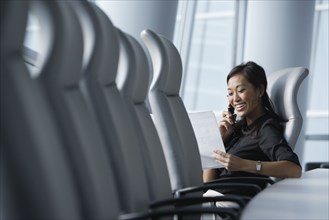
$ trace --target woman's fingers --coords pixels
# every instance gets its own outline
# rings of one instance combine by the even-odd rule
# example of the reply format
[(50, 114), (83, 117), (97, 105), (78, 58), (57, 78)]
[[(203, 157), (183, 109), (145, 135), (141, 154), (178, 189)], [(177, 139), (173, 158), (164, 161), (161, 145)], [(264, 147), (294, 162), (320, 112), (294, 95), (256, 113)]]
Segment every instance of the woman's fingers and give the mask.
[(220, 150), (215, 149), (213, 152), (216, 154), (221, 155), (225, 155), (226, 153)]
[(226, 131), (229, 130), (230, 124), (229, 123), (225, 121), (221, 121), (219, 125), (220, 130), (221, 128), (225, 128)]
[(239, 170), (239, 158), (235, 157), (235, 156), (228, 153), (226, 153), (222, 151), (218, 150), (214, 150), (213, 157), (215, 160), (217, 162), (223, 165), (227, 170), (234, 171)]
[(222, 113), (222, 117), (225, 117), (233, 115), (228, 111), (223, 111)]
[(214, 150), (213, 157), (215, 160), (217, 162), (223, 165), (225, 168), (226, 169), (230, 171), (241, 171), (244, 166), (245, 168), (244, 161), (244, 160), (238, 157), (228, 153), (218, 150)]
[(232, 130), (233, 130), (233, 126), (232, 125), (229, 121), (225, 120), (223, 120), (219, 122), (219, 129), (222, 137), (226, 137), (227, 135), (231, 134)]
[(233, 115), (229, 112), (228, 111), (224, 111), (223, 113), (222, 111), (222, 115), (221, 122), (226, 122), (232, 125), (234, 123), (233, 119)]
[(214, 150), (214, 151), (213, 155), (212, 155), (215, 160), (223, 164), (224, 165), (223, 163), (227, 163), (228, 161), (228, 154), (222, 151), (218, 150)]

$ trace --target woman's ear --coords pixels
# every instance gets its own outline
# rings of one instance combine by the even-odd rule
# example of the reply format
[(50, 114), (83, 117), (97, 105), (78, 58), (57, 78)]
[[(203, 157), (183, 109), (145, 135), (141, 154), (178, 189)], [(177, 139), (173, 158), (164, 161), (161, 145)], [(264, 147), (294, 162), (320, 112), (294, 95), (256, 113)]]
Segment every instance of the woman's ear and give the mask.
[(264, 85), (260, 85), (260, 87), (258, 89), (258, 94), (259, 92), (258, 96), (261, 97), (264, 95), (265, 91)]

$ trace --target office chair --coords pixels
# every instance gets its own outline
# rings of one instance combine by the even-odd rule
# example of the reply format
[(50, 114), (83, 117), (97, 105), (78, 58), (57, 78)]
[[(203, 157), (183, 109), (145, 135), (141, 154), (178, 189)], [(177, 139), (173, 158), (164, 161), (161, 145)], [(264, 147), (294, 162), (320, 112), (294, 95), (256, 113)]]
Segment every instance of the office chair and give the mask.
[(120, 41), (120, 54), (118, 66), (117, 84), (118, 88), (121, 93), (130, 117), (130, 123), (129, 123), (140, 142), (137, 146), (142, 153), (142, 157), (144, 162), (144, 169), (146, 170), (148, 181), (150, 184), (150, 192), (151, 200), (157, 200), (171, 197), (171, 191), (168, 171), (158, 135), (155, 128), (152, 120), (145, 104), (145, 100), (148, 92), (149, 76), (149, 67), (146, 55), (143, 49), (137, 41), (131, 36), (118, 29), (118, 33)]
[(300, 86), (309, 73), (308, 69), (303, 67), (295, 67), (293, 68), (288, 68), (277, 71), (272, 73), (267, 76), (268, 82), (268, 87), (267, 91), (270, 98), (273, 103), (274, 108), (278, 115), (284, 120), (283, 124), (284, 128), (284, 135), (291, 148), (294, 149), (299, 135), (303, 124), (303, 120), (297, 101), (297, 96)]
[(0, 86), (1, 116), (0, 181), (0, 219), (81, 219), (83, 215), (79, 194), (76, 189), (76, 184), (66, 151), (60, 138), (58, 129), (47, 98), (44, 94), (39, 82), (31, 78), (30, 74), (22, 58), (22, 51), (29, 9), (33, 8), (30, 1), (1, 1), (1, 42), (1, 57)]
[[(140, 34), (152, 58), (154, 77), (149, 94), (149, 99), (155, 122), (156, 127), (158, 131), (168, 167), (171, 183), (172, 190), (178, 195), (197, 190), (201, 188), (204, 190), (208, 187), (203, 185), (201, 160), (194, 132), (184, 105), (179, 95), (182, 72), (182, 65), (179, 53), (171, 42), (165, 38), (149, 30), (145, 30)], [(243, 184), (248, 194), (254, 195), (261, 190), (258, 186), (250, 184)], [(233, 188), (236, 183), (240, 186), (241, 182), (233, 183), (225, 182)]]
[[(141, 34), (142, 39), (148, 49), (152, 59), (153, 65), (153, 79), (149, 94), (149, 98), (150, 104), (163, 148), (167, 162), (169, 172), (171, 181), (171, 186), (174, 191), (190, 186), (198, 186), (203, 184), (200, 175), (202, 172), (200, 158), (196, 139), (186, 111), (183, 103), (179, 95), (182, 67), (180, 57), (173, 44), (149, 30), (144, 30)], [(193, 170), (193, 174), (186, 172)], [(188, 162), (193, 160), (193, 163)]]

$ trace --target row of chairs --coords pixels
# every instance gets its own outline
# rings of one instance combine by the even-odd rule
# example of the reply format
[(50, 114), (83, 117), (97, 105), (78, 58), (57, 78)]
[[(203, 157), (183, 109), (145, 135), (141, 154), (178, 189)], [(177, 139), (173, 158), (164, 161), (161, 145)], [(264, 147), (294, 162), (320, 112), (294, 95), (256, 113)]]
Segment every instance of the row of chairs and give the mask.
[[(261, 190), (253, 184), (245, 184), (246, 179), (222, 180), (205, 185), (202, 182), (202, 174), (201, 163), (195, 138), (183, 103), (178, 94), (180, 85), (182, 64), (178, 52), (171, 42), (149, 30), (142, 32), (142, 38), (151, 55), (154, 73), (154, 80), (149, 93), (149, 65), (145, 52), (136, 39), (115, 27), (104, 13), (95, 5), (85, 1), (1, 1), (1, 36), (1, 198), (0, 203), (1, 219), (29, 218), (40, 219), (142, 219), (167, 217), (193, 215), (198, 219), (202, 213), (215, 213), (228, 216), (232, 219), (238, 218), (246, 200), (236, 196), (227, 196), (208, 198), (201, 197), (206, 189), (245, 186), (248, 191), (255, 194)], [(29, 11), (35, 13), (39, 18), (42, 31), (41, 39), (50, 42), (47, 49), (46, 60), (38, 77), (32, 79), (22, 58), (22, 46)], [(202, 207), (202, 202), (233, 201), (240, 206), (239, 210), (232, 208)], [(144, 102), (148, 95), (158, 129), (156, 129)], [(298, 80), (296, 93), (302, 80), (307, 74), (307, 70), (299, 68)], [(264, 181), (261, 177), (246, 181)], [(122, 77), (120, 83), (117, 76)]]

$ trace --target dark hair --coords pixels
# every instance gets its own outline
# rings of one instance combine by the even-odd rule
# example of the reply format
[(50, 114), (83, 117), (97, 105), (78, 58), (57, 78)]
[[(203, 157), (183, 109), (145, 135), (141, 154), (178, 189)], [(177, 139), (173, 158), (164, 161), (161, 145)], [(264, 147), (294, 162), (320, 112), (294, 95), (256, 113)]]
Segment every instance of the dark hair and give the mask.
[(270, 112), (272, 114), (276, 117), (280, 118), (275, 112), (271, 101), (266, 91), (267, 87), (267, 81), (265, 71), (262, 67), (254, 62), (250, 61), (246, 63), (243, 63), (233, 68), (229, 73), (227, 77), (227, 84), (229, 80), (229, 79), (234, 76), (238, 74), (240, 74), (244, 75), (247, 80), (256, 88), (261, 88), (262, 85), (264, 88), (264, 93), (262, 97), (261, 98), (266, 111)]

